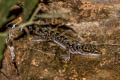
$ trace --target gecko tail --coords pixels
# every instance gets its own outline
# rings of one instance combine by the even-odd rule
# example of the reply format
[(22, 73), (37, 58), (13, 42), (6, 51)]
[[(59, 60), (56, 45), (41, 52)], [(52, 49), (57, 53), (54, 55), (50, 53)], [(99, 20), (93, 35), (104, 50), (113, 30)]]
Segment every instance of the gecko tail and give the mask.
[(88, 56), (96, 56), (97, 57), (102, 55), (100, 54), (96, 54), (84, 52), (85, 53), (81, 53), (81, 55)]
[(78, 52), (78, 54), (85, 56), (97, 56), (95, 57), (100, 56), (103, 54), (98, 54), (85, 52)]

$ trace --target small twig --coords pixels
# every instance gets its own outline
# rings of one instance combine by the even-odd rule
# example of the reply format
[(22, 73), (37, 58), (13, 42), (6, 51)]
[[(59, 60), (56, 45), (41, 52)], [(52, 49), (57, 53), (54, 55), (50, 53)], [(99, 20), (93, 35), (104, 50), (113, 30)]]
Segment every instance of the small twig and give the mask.
[(28, 25), (34, 24), (36, 22), (32, 21), (28, 21), (28, 22), (21, 24), (16, 28), (22, 28)]
[(36, 17), (41, 18), (49, 18), (47, 19), (52, 18), (62, 18), (68, 20), (69, 19), (69, 15), (62, 13), (51, 13), (49, 14), (44, 14), (36, 15)]
[(29, 21), (33, 21), (33, 20), (39, 11), (41, 7), (40, 3), (37, 8), (31, 17)]

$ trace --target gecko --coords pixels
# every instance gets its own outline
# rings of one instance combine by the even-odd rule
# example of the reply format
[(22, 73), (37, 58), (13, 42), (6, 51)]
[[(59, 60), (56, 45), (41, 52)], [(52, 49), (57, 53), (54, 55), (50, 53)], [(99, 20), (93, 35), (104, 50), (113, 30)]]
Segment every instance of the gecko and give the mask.
[(66, 35), (62, 35), (59, 31), (55, 31), (50, 28), (50, 27), (46, 25), (42, 26), (39, 25), (39, 27), (38, 25), (34, 31), (34, 34), (38, 36), (37, 38), (34, 38), (30, 41), (35, 41), (33, 42), (40, 41), (51, 41), (59, 46), (68, 53), (66, 55), (62, 55), (62, 58), (66, 59), (64, 60), (69, 60), (70, 58), (70, 54), (78, 54), (86, 56), (101, 56), (102, 52), (98, 49), (97, 49), (96, 45), (89, 44), (85, 44), (81, 43), (80, 42), (76, 40), (72, 40), (67, 37)]

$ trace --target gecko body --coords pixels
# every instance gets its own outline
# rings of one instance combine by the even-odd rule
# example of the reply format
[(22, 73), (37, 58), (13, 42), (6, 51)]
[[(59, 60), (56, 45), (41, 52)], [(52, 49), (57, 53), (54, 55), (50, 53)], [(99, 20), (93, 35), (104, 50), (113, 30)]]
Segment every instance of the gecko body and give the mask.
[(70, 39), (66, 36), (61, 34), (60, 32), (52, 30), (52, 29), (47, 26), (41, 26), (43, 27), (40, 26), (38, 27), (37, 28), (34, 32), (35, 34), (39, 36), (39, 38), (33, 38), (32, 41), (51, 41), (55, 43), (61, 47), (62, 49), (66, 50), (69, 55), (72, 54), (79, 54), (87, 56), (100, 56), (101, 55), (101, 51), (98, 49), (97, 49), (96, 45), (89, 44), (85, 44), (81, 43), (80, 42), (76, 40), (72, 40)]

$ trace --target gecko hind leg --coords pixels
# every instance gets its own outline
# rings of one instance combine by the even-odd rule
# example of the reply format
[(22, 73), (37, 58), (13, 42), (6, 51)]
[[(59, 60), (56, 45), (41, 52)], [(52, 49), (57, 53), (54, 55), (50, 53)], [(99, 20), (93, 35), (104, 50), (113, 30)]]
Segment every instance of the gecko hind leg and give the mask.
[(68, 51), (67, 50), (66, 54), (61, 54), (61, 58), (65, 60), (65, 61), (69, 61), (70, 59), (70, 52)]

